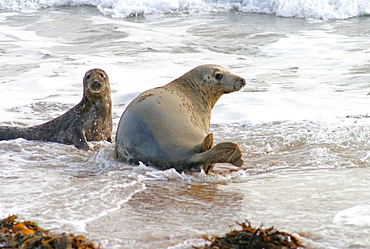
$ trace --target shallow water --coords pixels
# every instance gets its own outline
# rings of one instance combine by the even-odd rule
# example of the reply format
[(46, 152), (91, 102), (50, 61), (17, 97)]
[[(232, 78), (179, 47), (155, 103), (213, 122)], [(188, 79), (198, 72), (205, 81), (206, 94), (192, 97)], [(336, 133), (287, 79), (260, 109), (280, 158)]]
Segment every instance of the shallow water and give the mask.
[[(35, 220), (42, 226), (55, 232), (81, 233), (108, 248), (187, 248), (204, 245), (205, 241), (202, 236), (222, 235), (231, 230), (229, 226), (247, 219), (255, 226), (262, 224), (292, 233), (299, 233), (307, 248), (369, 248), (370, 206), (369, 178), (370, 160), (370, 121), (368, 117), (369, 87), (370, 17), (363, 16), (347, 19), (338, 18), (333, 20), (286, 18), (273, 15), (256, 14), (215, 9), (209, 11), (201, 4), (197, 5), (202, 11), (162, 14), (158, 6), (154, 14), (147, 14), (134, 18), (112, 18), (100, 7), (50, 5), (54, 7), (21, 10), (5, 8), (0, 11), (0, 86), (0, 124), (25, 126), (39, 124), (60, 115), (80, 101), (82, 93), (82, 77), (87, 70), (97, 67), (104, 69), (110, 77), (113, 102), (114, 132), (125, 106), (138, 94), (150, 88), (168, 83), (197, 65), (211, 63), (223, 65), (235, 73), (246, 78), (248, 84), (241, 91), (223, 96), (216, 105), (212, 114), (212, 129), (216, 142), (233, 141), (241, 146), (245, 163), (241, 171), (227, 165), (219, 165), (211, 175), (179, 173), (173, 170), (160, 171), (143, 165), (133, 166), (118, 162), (114, 156), (114, 145), (104, 142), (91, 143), (92, 151), (80, 151), (69, 145), (22, 140), (0, 141), (0, 216), (17, 213), (23, 219)], [(121, 9), (117, 7), (111, 9), (122, 14)]]

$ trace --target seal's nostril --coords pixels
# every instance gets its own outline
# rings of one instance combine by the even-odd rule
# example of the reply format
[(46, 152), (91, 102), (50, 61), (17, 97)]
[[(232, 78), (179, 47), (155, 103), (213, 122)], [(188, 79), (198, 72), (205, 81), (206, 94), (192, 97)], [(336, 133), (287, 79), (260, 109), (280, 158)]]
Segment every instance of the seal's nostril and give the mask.
[(100, 87), (100, 82), (98, 80), (94, 80), (92, 84), (91, 83), (91, 87), (96, 88)]
[(241, 78), (240, 81), (243, 85), (243, 86), (246, 85), (246, 80), (243, 78)]

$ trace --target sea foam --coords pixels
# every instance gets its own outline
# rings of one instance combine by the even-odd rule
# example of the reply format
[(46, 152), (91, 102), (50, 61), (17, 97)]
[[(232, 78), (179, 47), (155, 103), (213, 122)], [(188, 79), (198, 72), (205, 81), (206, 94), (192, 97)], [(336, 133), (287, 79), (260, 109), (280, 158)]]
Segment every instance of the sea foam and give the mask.
[(244, 0), (240, 1), (230, 0), (223, 0), (217, 1), (211, 0), (15, 0), (0, 0), (0, 9), (25, 10), (30, 10), (51, 7), (67, 6), (86, 5), (97, 7), (103, 14), (118, 18), (123, 18), (131, 16), (158, 14), (181, 14), (211, 12), (236, 10), (241, 12), (270, 14), (285, 17), (309, 18), (318, 19), (344, 19), (366, 15), (370, 15), (370, 2), (366, 0), (297, 0), (293, 1), (289, 0)]
[(333, 223), (336, 224), (352, 225), (356, 226), (365, 227), (369, 227), (370, 225), (370, 203), (368, 202), (366, 203), (360, 204), (341, 211), (337, 213), (333, 219)]

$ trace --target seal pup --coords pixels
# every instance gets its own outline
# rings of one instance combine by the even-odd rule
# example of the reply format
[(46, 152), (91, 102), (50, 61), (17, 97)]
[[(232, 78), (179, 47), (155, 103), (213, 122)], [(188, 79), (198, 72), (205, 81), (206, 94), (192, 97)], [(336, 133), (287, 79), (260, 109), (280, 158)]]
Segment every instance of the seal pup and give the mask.
[(7, 140), (19, 138), (23, 138), (29, 140), (36, 140), (56, 142), (67, 144), (74, 144), (77, 149), (88, 150), (89, 148), (87, 141), (100, 141), (104, 140), (112, 142), (112, 113), (111, 109), (112, 105), (111, 98), (109, 78), (105, 71), (101, 69), (92, 69), (87, 71), (83, 79), (83, 97), (80, 103), (75, 106), (62, 115), (46, 123), (30, 127), (22, 127), (0, 126), (0, 140)]
[(224, 94), (240, 90), (246, 83), (245, 79), (236, 75), (219, 65), (202, 65), (193, 69), (177, 79), (161, 87), (154, 88), (142, 93), (129, 104), (122, 115), (117, 129), (115, 151), (119, 160), (136, 165), (140, 161), (148, 165), (163, 169), (174, 168), (178, 171), (200, 171), (202, 166), (206, 173), (212, 169), (214, 163), (230, 163), (236, 166), (242, 166), (244, 162), (238, 145), (231, 142), (223, 142), (213, 147), (213, 134), (209, 133), (210, 125), (211, 111), (218, 99)]

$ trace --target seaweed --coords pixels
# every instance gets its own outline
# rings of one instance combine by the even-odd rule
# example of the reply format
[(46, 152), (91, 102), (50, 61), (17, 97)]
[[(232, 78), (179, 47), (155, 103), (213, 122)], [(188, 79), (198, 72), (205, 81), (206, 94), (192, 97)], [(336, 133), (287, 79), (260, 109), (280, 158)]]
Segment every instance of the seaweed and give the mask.
[[(12, 215), (4, 219), (0, 220), (0, 248), (7, 249), (101, 249), (100, 245), (96, 246), (81, 235), (68, 234), (64, 233), (60, 234), (53, 234), (48, 231), (41, 228), (34, 222), (29, 221), (17, 222), (17, 215)], [(278, 231), (273, 227), (265, 229), (261, 227), (256, 229), (251, 226), (250, 222), (247, 221), (242, 223), (237, 223), (241, 228), (241, 230), (234, 230), (221, 237), (205, 238), (212, 244), (201, 247), (192, 247), (196, 249), (302, 249), (304, 247), (298, 239), (292, 235), (287, 233)]]
[(200, 248), (194, 247), (196, 249), (295, 249), (304, 248), (300, 241), (294, 236), (287, 233), (278, 231), (273, 227), (265, 229), (261, 228), (252, 228), (250, 222), (247, 221), (243, 223), (236, 223), (243, 228), (240, 230), (234, 230), (222, 237), (218, 237), (206, 238), (211, 244)]
[(19, 222), (16, 221), (17, 217), (16, 215), (12, 215), (4, 219), (0, 220), (0, 248), (13, 249), (100, 249), (100, 245), (95, 246), (95, 244), (88, 241), (84, 236), (64, 233), (60, 234), (53, 234), (48, 231), (41, 228), (34, 222), (29, 221)]

